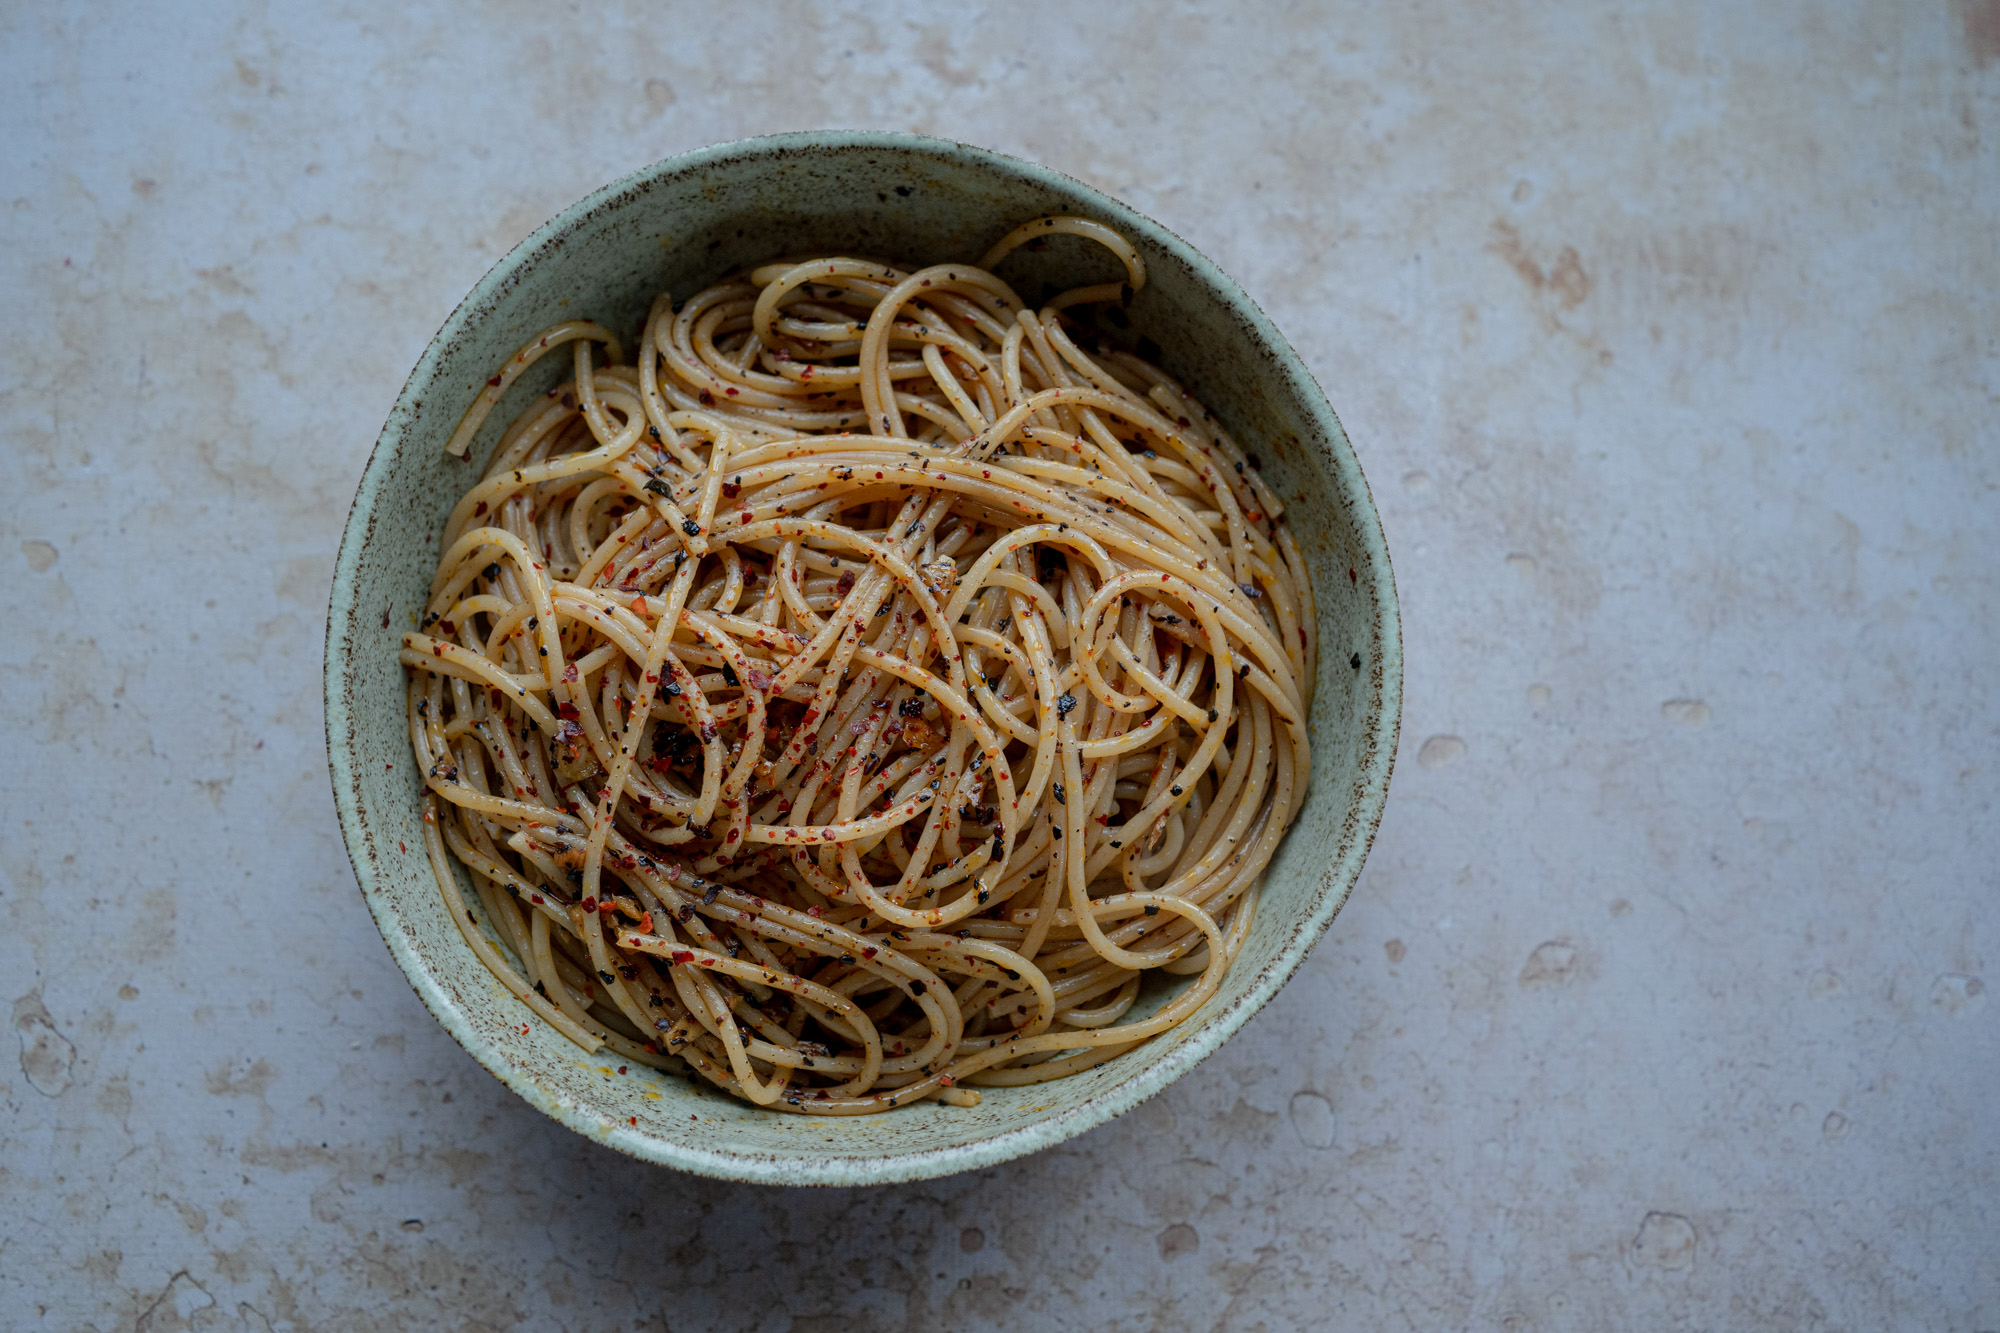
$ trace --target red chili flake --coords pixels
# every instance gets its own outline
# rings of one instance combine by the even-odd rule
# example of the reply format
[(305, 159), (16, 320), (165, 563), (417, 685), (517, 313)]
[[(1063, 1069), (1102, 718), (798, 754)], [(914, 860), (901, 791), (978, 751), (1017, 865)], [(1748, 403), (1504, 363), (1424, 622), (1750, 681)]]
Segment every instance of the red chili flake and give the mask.
[(488, 387), (498, 387), (502, 381), (501, 375), (495, 375), (487, 381)]
[(1347, 571), (1352, 584), (1358, 582), (1358, 577), (1355, 569), (1351, 568)]
[(714, 405), (715, 400), (713, 395), (709, 390), (703, 389), (699, 395), (699, 400), (703, 405), (710, 406)]
[(451, 635), (456, 633), (456, 628), (455, 623), (449, 620), (443, 620), (439, 622), (440, 629), (447, 635)]
[(619, 1066), (617, 1071), (619, 1075), (623, 1075), (627, 1073), (627, 1066)]
[(739, 390), (733, 387), (728, 387), (725, 392), (729, 396), (738, 396)]
[(585, 897), (582, 901), (580, 905), (584, 911), (590, 912), (598, 910), (598, 900), (594, 897)]
[(643, 913), (637, 925), (641, 933), (650, 934), (654, 933), (654, 926), (652, 913), (648, 910)]
[(488, 511), (488, 504), (483, 500), (478, 502), (472, 516), (477, 517), (483, 515)]
[(407, 852), (407, 845), (399, 840), (399, 850), (406, 854)]
[(740, 484), (735, 482), (724, 482), (721, 487), (721, 491), (724, 497), (734, 499), (741, 493), (742, 488)]
[(614, 902), (608, 898), (598, 903), (597, 910), (601, 915), (610, 916), (616, 912), (616, 906)]
[(674, 950), (671, 955), (671, 963), (677, 966), (692, 962), (695, 956), (691, 951), (683, 950)]
[[(637, 1121), (635, 1116), (631, 1117), (628, 1117), (628, 1123), (632, 1126), (636, 1127)], [(620, 1072), (623, 1072), (622, 1067)]]
[(814, 373), (814, 368), (811, 366), (807, 366), (802, 373), (801, 378), (803, 380), (812, 378)]
[[(566, 682), (576, 682), (579, 678), (578, 670), (574, 662), (566, 665), (562, 678)], [(499, 693), (496, 689), (495, 694)]]
[(643, 616), (650, 613), (645, 596), (642, 594), (634, 598), (631, 609), (636, 613)]

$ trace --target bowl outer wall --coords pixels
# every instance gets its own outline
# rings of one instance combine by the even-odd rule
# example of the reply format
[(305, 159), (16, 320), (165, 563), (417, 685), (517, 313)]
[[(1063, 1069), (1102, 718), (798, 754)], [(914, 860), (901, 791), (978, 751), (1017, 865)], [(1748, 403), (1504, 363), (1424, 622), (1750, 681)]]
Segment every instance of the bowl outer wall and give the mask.
[[(922, 1179), (995, 1164), (1063, 1141), (1126, 1111), (1191, 1069), (1271, 999), (1331, 922), (1357, 879), (1384, 808), (1399, 731), (1402, 675), (1399, 609), (1378, 515), (1345, 434), (1311, 375), (1262, 312), (1208, 260), (1160, 225), (1066, 175), (971, 146), (904, 134), (843, 132), (782, 135), (718, 145), (657, 163), (594, 193), (544, 225), (491, 269), (444, 323), (405, 384), (363, 473), (336, 564), (325, 652), (329, 766), (341, 829), (364, 897), (393, 955), (432, 1014), (483, 1067), (537, 1108), (586, 1136), (636, 1157), (709, 1176), (762, 1183), (852, 1185)], [(441, 448), (486, 376), (533, 331), (563, 317), (597, 317), (622, 336), (672, 278), (678, 293), (737, 264), (808, 246), (942, 262), (976, 256), (1014, 222), (1053, 211), (1093, 216), (1129, 236), (1147, 258), (1150, 280), (1131, 305), (1132, 327), (1157, 335), (1160, 361), (1223, 421), (1283, 497), (1315, 584), (1321, 655), (1312, 715), (1313, 778), (1303, 809), (1266, 874), (1259, 917), (1222, 990), (1185, 1023), (1099, 1069), (1041, 1086), (984, 1089), (977, 1109), (921, 1105), (873, 1117), (827, 1118), (776, 1114), (638, 1067), (620, 1076), (607, 1052), (590, 1058), (532, 1015), (485, 970), (446, 919), (422, 847), (418, 816), (422, 783), (408, 745), (396, 644), (425, 597), (442, 519), (476, 474)], [(1000, 270), (1032, 302), (1038, 277), (1057, 286), (1104, 279), (1106, 256), (1078, 242), (1003, 261)], [(472, 449), (478, 460), (521, 405), (567, 373), (568, 357), (549, 356), (502, 400)]]

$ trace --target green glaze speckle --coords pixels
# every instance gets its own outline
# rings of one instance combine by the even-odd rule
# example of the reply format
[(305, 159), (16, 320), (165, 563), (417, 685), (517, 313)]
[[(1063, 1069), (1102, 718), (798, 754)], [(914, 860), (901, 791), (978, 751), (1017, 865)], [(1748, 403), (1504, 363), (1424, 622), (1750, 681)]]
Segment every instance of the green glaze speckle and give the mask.
[[(329, 760), (340, 823), (363, 895), (392, 953), (431, 1012), (476, 1060), (535, 1107), (593, 1139), (639, 1158), (719, 1178), (778, 1184), (860, 1185), (927, 1178), (994, 1164), (1063, 1141), (1137, 1105), (1205, 1058), (1277, 992), (1338, 912), (1360, 871), (1385, 803), (1400, 721), (1401, 633), (1389, 560), (1368, 488), (1342, 429), (1304, 365), (1259, 309), (1210, 262), (1161, 226), (1059, 172), (964, 145), (913, 136), (838, 132), (785, 135), (721, 145), (659, 163), (591, 195), (539, 229), (484, 276), (431, 342), (400, 395), (366, 468), (345, 530), (330, 601), (325, 680)], [(446, 918), (418, 831), (420, 782), (405, 730), (398, 642), (427, 591), (443, 517), (477, 473), (441, 448), (481, 383), (530, 333), (565, 317), (592, 316), (631, 340), (655, 292), (691, 293), (731, 267), (783, 253), (837, 253), (922, 261), (972, 260), (1017, 222), (1056, 211), (1091, 216), (1123, 231), (1145, 255), (1151, 279), (1130, 308), (1133, 328), (1159, 343), (1159, 356), (1263, 463), (1310, 565), (1321, 623), (1310, 795), (1265, 878), (1261, 909), (1242, 954), (1217, 995), (1183, 1026), (1091, 1072), (1037, 1087), (983, 1089), (979, 1108), (918, 1106), (859, 1118), (818, 1118), (765, 1111), (634, 1065), (624, 1076), (605, 1054), (588, 1059), (493, 980)], [(1086, 243), (1061, 239), (1003, 261), (1000, 271), (1032, 302), (1043, 288), (1110, 277), (1112, 260)], [(472, 450), (478, 461), (525, 401), (567, 374), (568, 356), (546, 357), (495, 409)]]

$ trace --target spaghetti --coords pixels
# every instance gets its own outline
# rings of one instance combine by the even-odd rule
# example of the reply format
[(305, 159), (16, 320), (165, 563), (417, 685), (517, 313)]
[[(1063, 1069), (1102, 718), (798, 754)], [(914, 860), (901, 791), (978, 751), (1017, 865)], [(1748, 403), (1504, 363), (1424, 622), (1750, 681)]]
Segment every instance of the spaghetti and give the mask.
[[(928, 1098), (973, 1105), (979, 1086), (1034, 1084), (1095, 1066), (1182, 1022), (1213, 994), (1252, 926), (1258, 880), (1304, 796), (1316, 634), (1310, 583), (1278, 498), (1212, 416), (1155, 365), (1122, 351), (1079, 346), (1077, 306), (1128, 300), (1147, 278), (1142, 258), (1120, 234), (1082, 218), (1049, 217), (1016, 228), (977, 263), (911, 268), (849, 258), (785, 259), (727, 279), (676, 305), (655, 300), (631, 365), (611, 332), (586, 320), (559, 324), (522, 348), (482, 391), (447, 447), (462, 457), (488, 412), (529, 364), (560, 347), (575, 373), (516, 417), (446, 525), (425, 616), (403, 642), (410, 740), (424, 776), (423, 837), (449, 914), (486, 967), (543, 1020), (586, 1049), (702, 1078), (757, 1105), (815, 1114), (864, 1114)], [(1055, 232), (1097, 240), (1123, 262), (1123, 277), (1028, 307), (994, 271), (1013, 249)], [(1130, 1018), (1149, 972), (1193, 978), (1145, 1018)], [(467, 870), (480, 913), (462, 894), (452, 860)]]

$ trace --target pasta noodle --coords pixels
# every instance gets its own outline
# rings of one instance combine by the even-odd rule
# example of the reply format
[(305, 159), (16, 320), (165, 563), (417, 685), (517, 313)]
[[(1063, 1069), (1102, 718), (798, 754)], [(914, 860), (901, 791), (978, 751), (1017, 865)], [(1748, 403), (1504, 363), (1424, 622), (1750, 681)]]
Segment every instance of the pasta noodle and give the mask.
[[(1114, 230), (1059, 216), (1017, 227), (975, 264), (907, 268), (855, 258), (783, 258), (651, 311), (630, 365), (610, 331), (582, 319), (557, 325), (522, 348), (481, 393), (447, 447), (460, 456), (513, 379), (544, 354), (567, 355), (574, 375), (517, 416), (446, 523), (425, 616), (403, 640), (410, 740), (424, 777), (423, 834), (444, 902), (472, 950), (538, 1017), (583, 1047), (702, 1079), (762, 1107), (817, 1114), (863, 1114), (931, 1098), (973, 1105), (978, 1087), (1043, 1082), (1100, 1064), (1183, 1021), (1213, 995), (1251, 928), (1259, 878), (1304, 796), (1317, 633), (1310, 584), (1278, 498), (1212, 415), (1148, 360), (1078, 340), (1088, 305), (1126, 303), (1147, 280), (1142, 257)], [(1124, 272), (1029, 308), (995, 272), (1013, 249), (1053, 233), (1102, 243)], [(1144, 1018), (1146, 976), (1191, 977)]]

